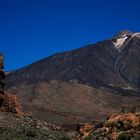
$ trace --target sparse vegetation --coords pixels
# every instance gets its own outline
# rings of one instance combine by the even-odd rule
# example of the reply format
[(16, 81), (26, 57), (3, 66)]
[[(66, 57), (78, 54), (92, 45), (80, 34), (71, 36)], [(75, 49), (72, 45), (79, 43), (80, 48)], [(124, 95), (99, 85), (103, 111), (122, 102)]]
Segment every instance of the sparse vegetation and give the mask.
[[(96, 122), (92, 123), (94, 124), (88, 123), (90, 124), (85, 124), (85, 126), (82, 126), (79, 132), (79, 140), (85, 140), (86, 137), (88, 139), (86, 140), (90, 140), (90, 139), (92, 135), (92, 139), (103, 140), (103, 139), (110, 140), (140, 140), (140, 118), (139, 120), (140, 114), (130, 113), (126, 114), (126, 113), (124, 114), (118, 114), (110, 116), (107, 120), (104, 121), (104, 126), (100, 125), (100, 127), (96, 127)], [(86, 131), (89, 130), (91, 131)]]
[(104, 126), (107, 127), (112, 127), (116, 126), (116, 122), (112, 122), (114, 121), (110, 122), (108, 121), (104, 123)]
[(88, 136), (87, 136), (83, 139), (86, 140), (91, 140), (92, 138), (92, 136), (90, 135)]
[(71, 140), (71, 138), (65, 133), (60, 133), (58, 136), (58, 140)]
[(125, 132), (121, 132), (117, 137), (116, 140), (130, 140), (131, 138), (131, 136)]
[(140, 125), (137, 125), (135, 128), (135, 130), (140, 131)]
[(135, 135), (134, 140), (140, 140), (140, 136), (136, 136)]
[[(16, 115), (12, 113), (8, 113), (0, 112), (0, 140), (71, 140), (71, 135), (64, 131), (63, 130), (60, 126), (57, 126), (53, 124), (48, 124), (45, 122), (35, 119), (31, 118), (27, 116)], [(72, 137), (76, 137), (75, 135), (72, 135)], [(73, 138), (75, 139), (77, 138)]]
[(121, 106), (121, 113), (130, 113), (128, 112), (132, 113), (135, 113), (140, 111), (140, 105), (139, 104), (137, 105), (125, 105)]

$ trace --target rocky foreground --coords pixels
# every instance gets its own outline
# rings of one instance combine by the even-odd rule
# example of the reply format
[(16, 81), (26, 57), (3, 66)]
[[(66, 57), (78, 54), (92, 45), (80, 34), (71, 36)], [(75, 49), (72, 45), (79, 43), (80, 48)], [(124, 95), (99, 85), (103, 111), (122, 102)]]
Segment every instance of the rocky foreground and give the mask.
[(49, 124), (47, 123), (31, 117), (32, 116), (26, 115), (21, 115), (13, 113), (5, 112), (0, 112), (0, 140), (11, 140), (12, 137), (12, 140), (140, 140), (140, 114), (136, 113), (129, 113), (125, 114), (113, 115), (107, 118), (108, 119), (104, 121), (98, 120), (100, 121), (93, 121), (89, 123), (84, 124), (80, 124), (78, 129), (78, 124), (77, 126), (77, 130), (66, 130), (64, 127), (55, 125), (53, 124)]
[(17, 97), (16, 96), (9, 93), (5, 93), (4, 96), (4, 100), (2, 105), (0, 108), (0, 140), (76, 140), (77, 132), (75, 131), (65, 131), (65, 129), (61, 126), (60, 126), (53, 124), (48, 124), (48, 123), (37, 119), (31, 116), (30, 112), (26, 112), (23, 110), (21, 105)]
[(95, 121), (91, 123), (84, 124), (79, 130), (79, 133), (78, 140), (140, 140), (140, 114), (133, 113), (129, 113), (127, 114), (113, 115), (109, 117), (106, 121)]
[(49, 124), (45, 122), (43, 122), (28, 116), (23, 116), (11, 113), (5, 112), (0, 112), (0, 140), (74, 140), (76, 139), (75, 135), (71, 132), (72, 133), (66, 132), (59, 126)]

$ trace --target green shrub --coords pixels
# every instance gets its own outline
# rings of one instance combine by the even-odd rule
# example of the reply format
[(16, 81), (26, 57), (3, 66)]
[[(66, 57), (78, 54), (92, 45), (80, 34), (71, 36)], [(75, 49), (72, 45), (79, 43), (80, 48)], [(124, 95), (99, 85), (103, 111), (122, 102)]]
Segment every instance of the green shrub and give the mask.
[(131, 136), (128, 134), (124, 132), (120, 133), (116, 139), (117, 140), (131, 140)]
[(94, 124), (96, 128), (100, 128), (104, 126), (104, 121), (96, 121), (95, 124)]
[(88, 136), (87, 136), (83, 139), (86, 140), (91, 140), (92, 138), (92, 136), (90, 135)]
[(59, 134), (58, 139), (59, 140), (71, 140), (69, 136), (65, 133), (61, 133), (63, 134)]
[(38, 135), (37, 134), (36, 131), (32, 130), (30, 130), (26, 132), (26, 136), (30, 137), (34, 137)]
[(132, 122), (130, 121), (126, 121), (128, 122), (123, 123), (125, 122), (118, 122), (116, 126), (118, 130), (119, 129), (121, 131), (126, 131), (132, 128)]
[(140, 131), (140, 125), (137, 125), (135, 128), (136, 131)]
[(116, 122), (110, 122), (108, 121), (104, 123), (104, 126), (107, 127), (112, 127), (116, 126)]
[(140, 136), (136, 136), (135, 135), (134, 140), (140, 140)]
[(92, 133), (94, 131), (93, 128), (87, 128), (86, 131)]

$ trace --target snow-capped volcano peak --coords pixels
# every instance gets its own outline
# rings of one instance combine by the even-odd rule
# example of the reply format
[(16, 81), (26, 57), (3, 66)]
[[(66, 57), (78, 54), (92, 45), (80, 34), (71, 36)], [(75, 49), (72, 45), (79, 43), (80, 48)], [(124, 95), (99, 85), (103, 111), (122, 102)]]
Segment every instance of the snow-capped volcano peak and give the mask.
[(132, 32), (128, 30), (124, 30), (119, 32), (113, 37), (115, 38), (119, 38), (127, 35), (128, 36), (133, 34), (135, 32)]
[(129, 37), (125, 34), (126, 35), (121, 36), (123, 37), (115, 38), (114, 43), (115, 47), (119, 49), (121, 48), (123, 44), (127, 41)]
[(134, 32), (136, 33), (127, 31), (123, 32), (125, 31), (123, 31), (119, 33), (113, 38), (113, 40), (114, 46), (120, 51), (122, 51), (130, 42), (134, 37), (136, 37), (140, 38), (140, 32)]
[(120, 50), (123, 48), (125, 47), (123, 47), (126, 43), (131, 37), (134, 33), (127, 30), (123, 30), (125, 31), (122, 31), (118, 33), (114, 36), (113, 41), (115, 47)]

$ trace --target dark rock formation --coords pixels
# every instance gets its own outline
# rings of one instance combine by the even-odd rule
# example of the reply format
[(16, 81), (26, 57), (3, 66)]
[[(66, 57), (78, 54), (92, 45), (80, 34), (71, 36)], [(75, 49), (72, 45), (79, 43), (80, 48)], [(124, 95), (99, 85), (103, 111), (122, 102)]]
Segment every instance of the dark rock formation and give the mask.
[(2, 54), (0, 54), (0, 105), (1, 107), (4, 99), (4, 95), (3, 97), (4, 93), (4, 88), (5, 84), (4, 79), (5, 79), (4, 66), (4, 59)]

